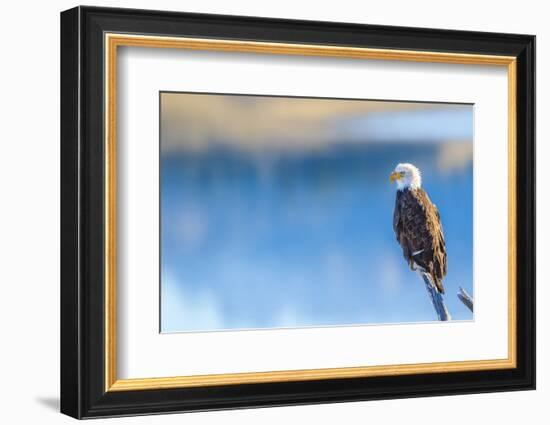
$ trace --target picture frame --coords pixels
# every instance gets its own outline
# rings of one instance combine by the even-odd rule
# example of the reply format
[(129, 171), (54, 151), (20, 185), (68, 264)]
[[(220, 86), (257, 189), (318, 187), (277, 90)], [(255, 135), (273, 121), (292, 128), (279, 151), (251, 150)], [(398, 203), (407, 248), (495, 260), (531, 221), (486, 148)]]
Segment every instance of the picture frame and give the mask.
[[(153, 11), (79, 6), (61, 13), (61, 412), (76, 418), (84, 418), (306, 404), (535, 389), (535, 37), (528, 35), (443, 30)], [(124, 111), (117, 109), (117, 88), (123, 86), (116, 56), (122, 47), (223, 52), (230, 55), (256, 54), (299, 58), (303, 57), (387, 61), (400, 65), (409, 63), (477, 65), (500, 67), (507, 73), (508, 158), (507, 209), (496, 211), (494, 215), (507, 215), (508, 242), (507, 251), (507, 291), (507, 358), (366, 366), (315, 368), (174, 376), (149, 376), (122, 380), (116, 372), (121, 360), (117, 355), (117, 343), (120, 339), (117, 317), (121, 294), (117, 292), (117, 267), (121, 254), (117, 248), (117, 208), (121, 187), (117, 186), (117, 167), (121, 152), (117, 152), (117, 124)]]

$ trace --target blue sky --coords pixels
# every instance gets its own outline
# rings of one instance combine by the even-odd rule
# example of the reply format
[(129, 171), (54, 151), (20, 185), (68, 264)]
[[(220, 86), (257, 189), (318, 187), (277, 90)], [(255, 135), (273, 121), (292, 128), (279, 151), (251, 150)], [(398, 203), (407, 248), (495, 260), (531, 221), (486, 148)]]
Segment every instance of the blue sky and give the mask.
[[(318, 121), (301, 126), (273, 105), (273, 98), (255, 98), (252, 109), (248, 97), (175, 94), (162, 111), (174, 119), (162, 121), (161, 158), (161, 328), (163, 332), (419, 322), (436, 319), (420, 277), (408, 269), (391, 227), (396, 188), (387, 179), (397, 162), (412, 162), (423, 171), (423, 186), (441, 212), (448, 252), (448, 274), (445, 280), (446, 302), (454, 320), (469, 320), (473, 316), (455, 297), (460, 285), (472, 294), (472, 139), (473, 112), (471, 106), (409, 104), (396, 107), (380, 101), (373, 107), (360, 102), (331, 108), (331, 101), (311, 99), (310, 115)], [(193, 118), (196, 96), (212, 110), (212, 117)], [(233, 102), (232, 122), (226, 126), (216, 117)], [(257, 118), (248, 133), (240, 128), (252, 119), (251, 109), (266, 123), (262, 126)], [(294, 99), (277, 99), (275, 103), (288, 102), (288, 111), (296, 110)], [(290, 121), (295, 132), (276, 130)], [(243, 103), (241, 127), (233, 126)], [(177, 127), (180, 122), (188, 123), (187, 132)], [(307, 101), (300, 98), (301, 108), (308, 107)], [(324, 135), (315, 138), (320, 128)]]

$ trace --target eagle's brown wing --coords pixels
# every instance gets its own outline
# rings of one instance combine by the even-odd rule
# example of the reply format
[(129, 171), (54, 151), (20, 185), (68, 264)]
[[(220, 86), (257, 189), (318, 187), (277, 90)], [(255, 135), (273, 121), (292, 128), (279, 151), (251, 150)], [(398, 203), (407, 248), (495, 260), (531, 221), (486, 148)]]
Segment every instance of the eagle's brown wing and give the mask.
[(402, 247), (404, 256), (411, 268), (417, 267), (429, 274), (440, 293), (444, 293), (443, 279), (447, 271), (446, 252), (443, 232), (438, 211), (423, 189), (397, 191), (396, 203), (394, 213), (394, 229), (398, 241)]
[(414, 268), (414, 264), (412, 260), (411, 252), (409, 248), (409, 244), (406, 235), (404, 224), (406, 217), (404, 217), (404, 212), (406, 211), (405, 204), (407, 203), (405, 197), (407, 196), (404, 191), (398, 190), (396, 193), (396, 200), (394, 209), (393, 226), (396, 237), (398, 242), (402, 248), (404, 257), (407, 262), (412, 269)]

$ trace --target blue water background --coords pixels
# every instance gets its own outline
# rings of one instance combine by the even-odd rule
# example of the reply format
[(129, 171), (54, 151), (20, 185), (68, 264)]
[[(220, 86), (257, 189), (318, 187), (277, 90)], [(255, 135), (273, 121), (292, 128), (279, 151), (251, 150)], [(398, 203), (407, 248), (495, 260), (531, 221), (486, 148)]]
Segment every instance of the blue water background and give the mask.
[[(463, 166), (447, 169), (441, 166), (441, 149), (445, 142), (439, 126), (429, 137), (422, 138), (422, 120), (411, 120), (408, 114), (403, 120), (390, 120), (383, 125), (378, 121), (381, 143), (349, 143), (344, 139), (315, 150), (242, 149), (212, 140), (207, 149), (161, 152), (161, 326), (162, 332), (420, 322), (435, 320), (434, 312), (421, 279), (407, 267), (392, 228), (395, 188), (387, 178), (398, 162), (411, 162), (422, 170), (423, 186), (439, 209), (444, 228), (448, 258), (448, 273), (444, 282), (447, 306), (454, 320), (470, 320), (473, 316), (456, 297), (459, 285), (473, 295), (472, 221), (473, 185), (472, 160)], [(471, 116), (470, 112), (465, 121), (455, 121), (456, 130), (471, 137)], [(400, 124), (412, 132), (387, 132), (386, 128)], [(413, 134), (415, 141), (408, 140), (400, 134)], [(353, 132), (362, 131), (361, 125), (355, 125)]]

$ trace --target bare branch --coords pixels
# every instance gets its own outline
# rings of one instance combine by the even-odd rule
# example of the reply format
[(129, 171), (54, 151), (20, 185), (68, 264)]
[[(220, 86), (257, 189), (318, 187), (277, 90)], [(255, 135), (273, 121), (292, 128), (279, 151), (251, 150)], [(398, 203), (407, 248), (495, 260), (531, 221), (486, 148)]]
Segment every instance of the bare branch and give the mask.
[(472, 312), (473, 312), (473, 300), (471, 296), (461, 287), (459, 287), (459, 291), (457, 294), (457, 296), (462, 303)]
[(447, 321), (451, 320), (451, 316), (444, 302), (442, 294), (438, 291), (430, 276), (426, 273), (420, 272), (423, 279), (429, 296), (436, 313), (437, 317), (439, 321)]

